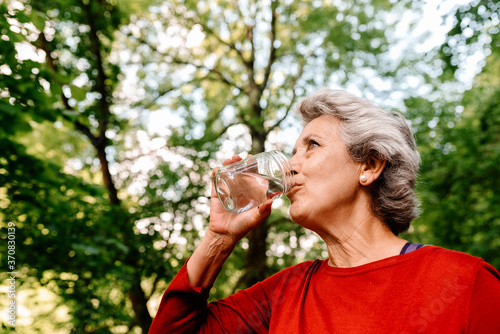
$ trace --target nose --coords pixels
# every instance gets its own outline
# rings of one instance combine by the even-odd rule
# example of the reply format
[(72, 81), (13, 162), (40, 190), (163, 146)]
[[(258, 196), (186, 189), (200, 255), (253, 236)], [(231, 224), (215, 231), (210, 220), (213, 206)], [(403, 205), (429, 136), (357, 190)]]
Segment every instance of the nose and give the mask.
[(297, 175), (300, 171), (300, 164), (297, 153), (289, 160), (289, 161), (292, 168), (291, 172), (293, 175)]

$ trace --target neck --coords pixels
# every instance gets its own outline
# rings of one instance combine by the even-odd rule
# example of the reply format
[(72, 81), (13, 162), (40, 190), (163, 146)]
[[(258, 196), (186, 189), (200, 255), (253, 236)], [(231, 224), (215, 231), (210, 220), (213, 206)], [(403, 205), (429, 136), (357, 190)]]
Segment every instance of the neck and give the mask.
[(398, 255), (406, 241), (393, 234), (390, 230), (378, 217), (370, 216), (358, 221), (356, 224), (343, 224), (343, 226), (333, 225), (337, 227), (319, 234), (326, 243), (329, 255), (329, 265), (339, 267), (354, 267)]

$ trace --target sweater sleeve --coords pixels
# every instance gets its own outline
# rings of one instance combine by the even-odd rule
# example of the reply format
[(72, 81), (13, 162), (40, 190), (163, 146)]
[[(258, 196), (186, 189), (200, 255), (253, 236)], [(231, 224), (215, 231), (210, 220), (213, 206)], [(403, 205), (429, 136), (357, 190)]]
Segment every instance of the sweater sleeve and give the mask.
[(480, 333), (500, 333), (500, 274), (494, 267), (483, 261), (478, 264), (478, 268), (470, 302), (469, 313), (469, 333), (473, 334)]
[(196, 333), (206, 315), (207, 299), (211, 285), (204, 288), (191, 287), (188, 281), (187, 276), (186, 264), (185, 263), (168, 287), (163, 296), (156, 315), (149, 330), (149, 334), (184, 333)]
[(278, 275), (273, 276), (262, 283), (258, 283), (251, 287), (228, 297), (209, 304), (207, 302), (211, 285), (203, 288), (193, 287), (188, 283), (186, 265), (185, 263), (169, 286), (164, 294), (157, 313), (148, 334), (187, 333), (267, 333), (270, 315), (270, 298), (268, 294), (279, 281)]

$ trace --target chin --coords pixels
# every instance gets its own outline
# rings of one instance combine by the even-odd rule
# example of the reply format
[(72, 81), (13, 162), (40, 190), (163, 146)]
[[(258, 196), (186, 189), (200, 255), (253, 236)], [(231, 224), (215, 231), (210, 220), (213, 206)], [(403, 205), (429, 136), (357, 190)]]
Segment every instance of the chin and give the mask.
[(292, 204), (289, 211), (291, 221), (302, 226), (303, 226), (302, 223), (304, 221), (305, 217), (302, 211), (297, 207), (297, 203), (295, 206)]
[(294, 223), (299, 225), (307, 229), (317, 233), (318, 228), (324, 223), (317, 221), (317, 217), (314, 210), (309, 206), (305, 207), (304, 205), (299, 206), (297, 203), (291, 205), (289, 210), (290, 220)]

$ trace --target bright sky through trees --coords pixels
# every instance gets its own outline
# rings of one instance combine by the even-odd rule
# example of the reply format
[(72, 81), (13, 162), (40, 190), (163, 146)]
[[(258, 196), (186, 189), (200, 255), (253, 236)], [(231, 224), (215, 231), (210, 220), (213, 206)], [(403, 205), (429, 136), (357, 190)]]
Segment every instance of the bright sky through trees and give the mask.
[[(414, 242), (441, 245), (483, 257), (497, 266), (500, 262), (500, 212), (498, 208), (499, 121), (499, 2), (491, 0), (452, 1), (368, 0), (297, 1), (255, 0), (224, 1), (208, 0), (83, 0), (0, 0), (0, 175), (0, 228), (8, 221), (16, 222), (20, 269), (19, 319), (28, 333), (96, 332), (145, 333), (165, 288), (201, 238), (208, 223), (210, 171), (231, 154), (277, 149), (289, 154), (302, 127), (290, 107), (302, 97), (324, 85), (346, 89), (385, 107), (403, 112), (415, 130), (423, 161), (419, 189), (425, 212), (405, 238)], [(275, 202), (275, 209), (263, 229), (241, 241), (214, 285), (213, 298), (222, 297), (301, 260), (326, 257), (325, 249), (316, 236), (289, 221), (286, 198)]]

